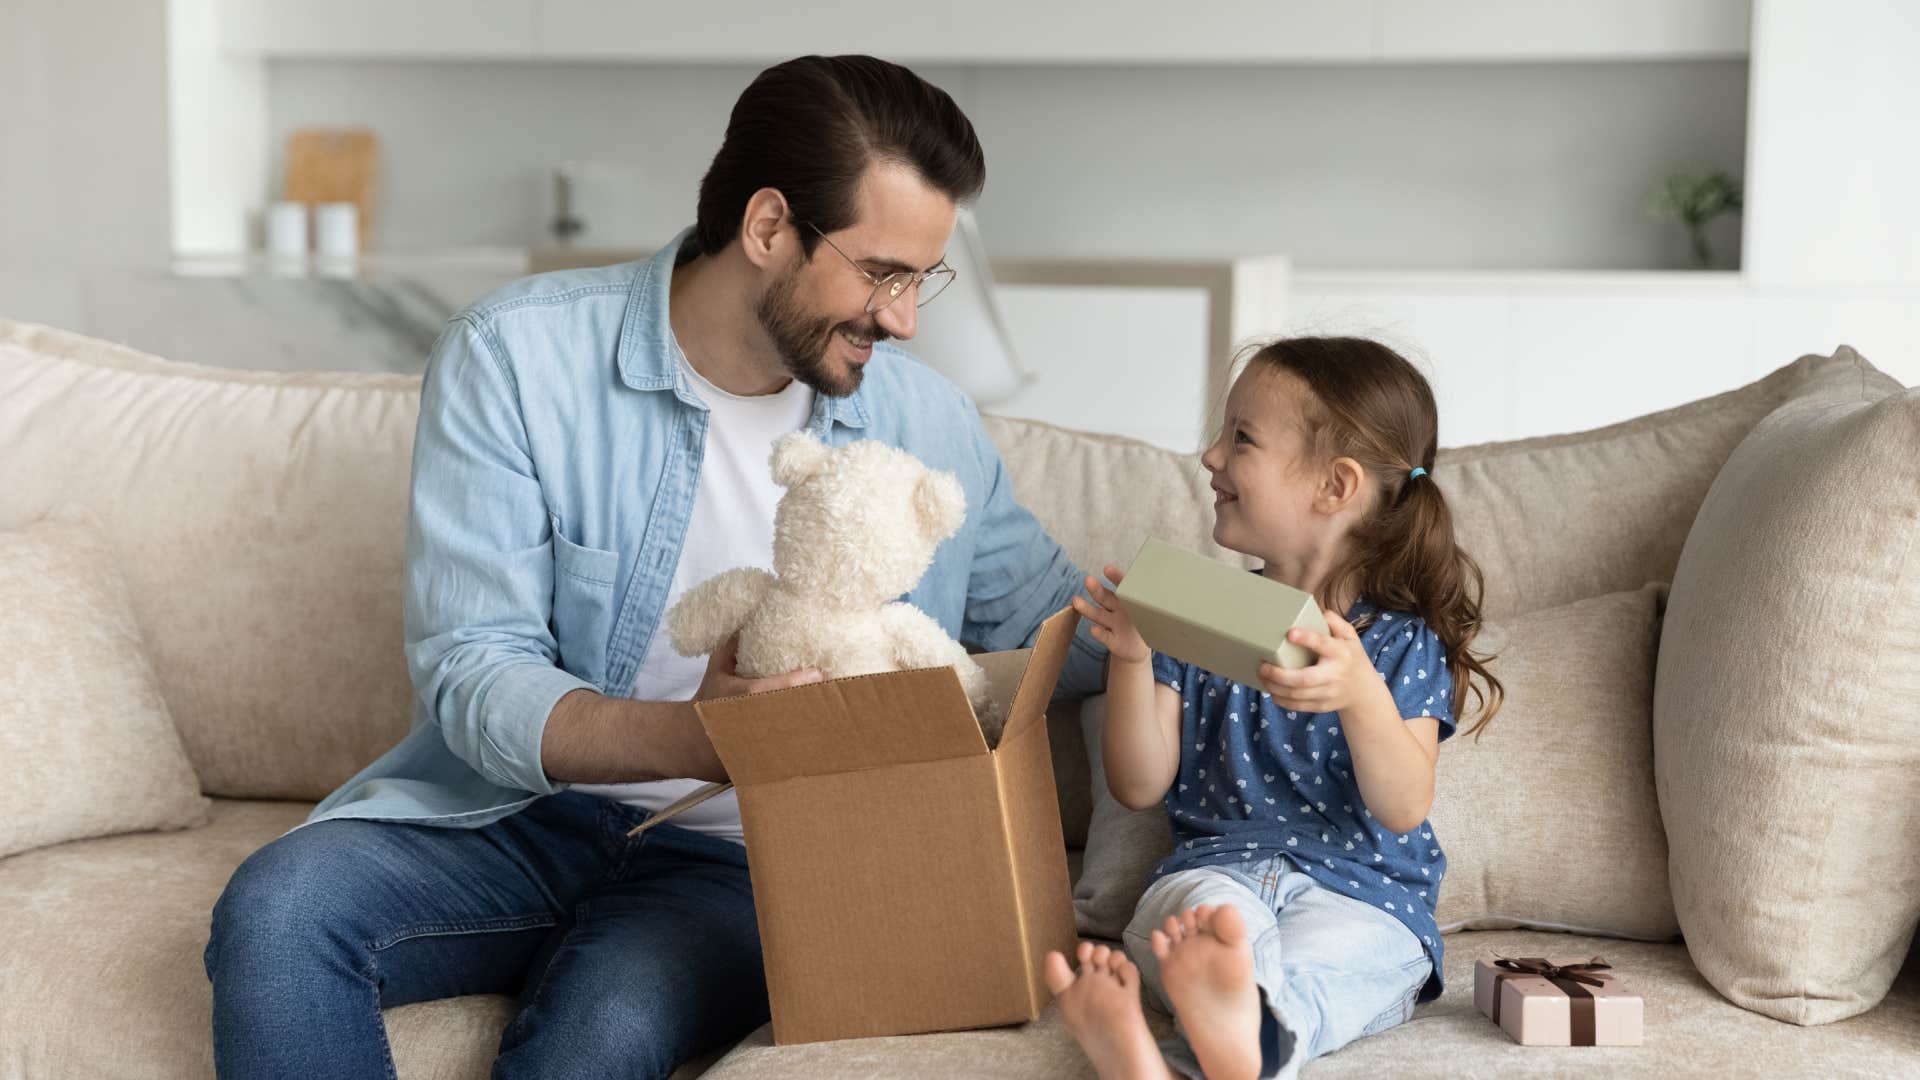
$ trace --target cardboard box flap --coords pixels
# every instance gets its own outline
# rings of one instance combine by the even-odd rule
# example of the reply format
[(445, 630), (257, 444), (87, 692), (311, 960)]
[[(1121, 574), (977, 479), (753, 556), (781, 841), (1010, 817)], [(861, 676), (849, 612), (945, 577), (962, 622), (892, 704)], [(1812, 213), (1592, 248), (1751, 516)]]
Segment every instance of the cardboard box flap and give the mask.
[(759, 694), (697, 702), (695, 708), (717, 752), (735, 784), (756, 784), (806, 775), (826, 775), (907, 763), (933, 761), (987, 753), (987, 746), (956, 675), (949, 666), (852, 677)]
[(1035, 724), (1044, 724), (1044, 715), (1073, 640), (1080, 616), (1070, 608), (1066, 608), (1049, 617), (1042, 625), (1007, 713), (1008, 718), (1001, 740), (1004, 744)]

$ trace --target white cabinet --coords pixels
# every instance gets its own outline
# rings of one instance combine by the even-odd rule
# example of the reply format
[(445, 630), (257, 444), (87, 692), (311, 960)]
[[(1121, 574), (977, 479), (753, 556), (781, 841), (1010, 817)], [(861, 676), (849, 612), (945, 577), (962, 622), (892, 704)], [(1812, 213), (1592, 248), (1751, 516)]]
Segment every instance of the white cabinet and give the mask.
[(1378, 0), (1378, 59), (1395, 61), (1570, 60), (1624, 60), (1747, 55), (1750, 30), (1752, 0), (1385, 0)]
[(943, 2), (885, 5), (857, 0), (811, 0), (805, 4), (760, 0), (702, 0), (696, 3), (639, 3), (622, 0), (538, 0), (533, 48), (540, 57), (558, 59), (764, 63), (800, 55), (864, 52), (905, 61), (939, 58), (950, 30), (953, 8)]
[(423, 58), (446, 59), (525, 58), (533, 56), (535, 13), (540, 0), (220, 0), (221, 42), (229, 52), (291, 58)]
[(1176, 3), (1118, 0), (1086, 5), (1035, 3), (1030, 0), (965, 0), (949, 5), (950, 27), (927, 58), (970, 63), (1098, 63), (1121, 64), (1213, 63), (1366, 60), (1373, 47), (1373, 9), (1369, 3), (1328, 3), (1321, 0), (1210, 0), (1204, 3)]
[(689, 4), (644, 0), (221, 0), (226, 47), (242, 54), (294, 57), (544, 58), (552, 60), (768, 63), (800, 54), (864, 52), (912, 63), (1150, 64), (1593, 59), (1646, 59), (1746, 54), (1752, 0), (1227, 0), (1175, 5), (1161, 0), (1112, 0), (1096, 5), (1045, 4), (1026, 0), (932, 0), (884, 7), (867, 0), (705, 0)]
[(1098, 5), (1035, 4), (1027, 0), (976, 0), (878, 8), (869, 0), (820, 0), (807, 4), (768, 3), (763, 0), (712, 0), (696, 5), (637, 4), (615, 0), (540, 0), (536, 52), (553, 58), (620, 58), (638, 60), (723, 60), (765, 62), (802, 54), (864, 52), (906, 62), (967, 63), (1075, 62), (1128, 63), (1214, 62), (1366, 59), (1374, 46), (1374, 12), (1370, 3), (1327, 3), (1322, 0), (1215, 0), (1206, 4), (1178, 5), (1121, 0)]

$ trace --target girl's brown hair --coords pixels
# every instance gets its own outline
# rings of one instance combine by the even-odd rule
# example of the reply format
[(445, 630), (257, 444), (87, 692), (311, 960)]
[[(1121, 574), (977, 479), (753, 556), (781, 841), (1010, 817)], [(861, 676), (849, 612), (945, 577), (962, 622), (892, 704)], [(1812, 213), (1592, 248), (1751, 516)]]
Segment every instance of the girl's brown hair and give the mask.
[[(1363, 467), (1377, 490), (1372, 514), (1352, 531), (1348, 560), (1331, 575), (1331, 592), (1353, 587), (1375, 605), (1418, 614), (1446, 647), (1456, 711), (1464, 724), (1469, 687), (1478, 699), (1478, 720), (1465, 731), (1476, 734), (1500, 710), (1504, 688), (1484, 665), (1491, 656), (1477, 655), (1469, 647), (1482, 629), (1483, 574), (1477, 564), (1456, 542), (1450, 508), (1432, 475), (1437, 447), (1437, 411), (1430, 384), (1412, 364), (1392, 349), (1371, 340), (1345, 337), (1299, 337), (1278, 340), (1258, 348), (1247, 361), (1247, 373), (1289, 373), (1301, 379), (1311, 393), (1304, 406), (1309, 452), (1322, 460), (1349, 456)], [(1421, 478), (1410, 475), (1416, 467), (1427, 470)]]

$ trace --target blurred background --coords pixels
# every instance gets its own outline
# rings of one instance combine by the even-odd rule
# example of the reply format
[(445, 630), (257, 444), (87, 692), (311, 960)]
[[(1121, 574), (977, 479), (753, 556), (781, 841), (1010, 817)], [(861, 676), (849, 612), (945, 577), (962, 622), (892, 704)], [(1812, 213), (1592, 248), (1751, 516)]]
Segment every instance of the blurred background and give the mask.
[(642, 257), (692, 220), (695, 191), (738, 93), (763, 66), (806, 52), (868, 52), (908, 64), (952, 94), (973, 121), (987, 153), (989, 184), (953, 247), (968, 288), (924, 312), (917, 352), (973, 392), (984, 409), (1194, 449), (1241, 343), (1277, 333), (1366, 333), (1405, 349), (1434, 379), (1446, 446), (1573, 430), (1627, 418), (1749, 382), (1804, 353), (1850, 344), (1905, 383), (1920, 383), (1920, 131), (1920, 5), (1892, 0), (1218, 0), (1201, 6), (1115, 0), (1097, 6), (933, 0), (917, 3), (571, 0), (0, 0), (0, 316), (71, 328), (181, 360), (238, 367), (419, 371), (441, 322), (461, 306), (523, 273)]

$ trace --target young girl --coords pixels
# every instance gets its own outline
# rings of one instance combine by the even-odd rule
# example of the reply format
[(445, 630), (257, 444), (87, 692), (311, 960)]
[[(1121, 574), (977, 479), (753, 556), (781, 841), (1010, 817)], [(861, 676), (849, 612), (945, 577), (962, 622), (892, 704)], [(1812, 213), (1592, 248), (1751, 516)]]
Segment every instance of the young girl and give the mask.
[[(1166, 1077), (1169, 1069), (1214, 1080), (1293, 1075), (1303, 1062), (1408, 1019), (1416, 1003), (1439, 995), (1442, 943), (1432, 915), (1447, 861), (1426, 817), (1433, 800), (1438, 742), (1450, 736), (1471, 677), (1483, 726), (1497, 710), (1503, 690), (1468, 647), (1479, 630), (1480, 572), (1455, 542), (1447, 503), (1430, 477), (1437, 441), (1436, 409), (1428, 382), (1399, 354), (1374, 342), (1346, 337), (1281, 339), (1255, 352), (1230, 392), (1221, 433), (1201, 458), (1215, 489), (1215, 541), (1261, 560), (1260, 574), (1310, 592), (1325, 610), (1329, 635), (1293, 630), (1289, 639), (1316, 653), (1316, 664), (1298, 671), (1263, 665), (1260, 686), (1243, 685), (1150, 651), (1108, 587), (1092, 578), (1076, 607), (1110, 651), (1104, 749), (1106, 780), (1118, 801), (1137, 810), (1165, 801), (1175, 838), (1125, 934), (1126, 953), (1082, 943), (1077, 974), (1057, 952), (1048, 956), (1048, 977), (1068, 1025), (1103, 1077)], [(1143, 982), (1175, 1016), (1181, 1036), (1156, 1047), (1139, 1005)]]

